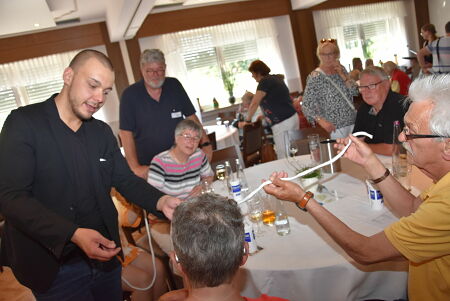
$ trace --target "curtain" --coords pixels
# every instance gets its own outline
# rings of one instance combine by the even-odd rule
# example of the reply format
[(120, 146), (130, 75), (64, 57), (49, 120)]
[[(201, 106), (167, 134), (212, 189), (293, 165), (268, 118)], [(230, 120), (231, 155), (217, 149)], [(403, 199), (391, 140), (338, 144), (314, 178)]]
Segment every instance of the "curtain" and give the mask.
[[(224, 101), (226, 94), (220, 79), (215, 80), (215, 83), (211, 82), (205, 82), (205, 78), (202, 78), (203, 83), (195, 79), (189, 71), (184, 58), (186, 52), (191, 51), (195, 48), (200, 51), (220, 47), (224, 47), (232, 44), (245, 43), (249, 41), (254, 41), (256, 46), (256, 51), (255, 58), (259, 58), (269, 65), (273, 73), (285, 73), (283, 64), (278, 46), (276, 29), (272, 18), (260, 19), (226, 24), (183, 31), (145, 38), (141, 40), (141, 46), (143, 49), (148, 48), (160, 48), (165, 54), (167, 67), (166, 72), (168, 76), (172, 76), (178, 78), (183, 84), (192, 101), (193, 100), (204, 95), (208, 95), (208, 100), (214, 96), (219, 96), (219, 102)], [(256, 84), (248, 72), (248, 76), (241, 76), (239, 79), (240, 86), (245, 86), (244, 92), (239, 89), (239, 98), (245, 91), (245, 89), (255, 92)], [(193, 101), (198, 113), (200, 111), (196, 101)], [(216, 59), (211, 59), (211, 65), (217, 64)], [(212, 91), (207, 94), (200, 90), (207, 90)]]
[(335, 9), (315, 11), (313, 12), (316, 34), (319, 41), (322, 38), (336, 38), (341, 52), (341, 63), (347, 67), (351, 62), (353, 56), (359, 56), (363, 59), (363, 53), (362, 49), (358, 50), (352, 49), (348, 44), (348, 30), (355, 29), (356, 34), (360, 37), (364, 34), (364, 30), (369, 31), (372, 35), (374, 54), (372, 58), (376, 64), (380, 59), (384, 62), (390, 60), (395, 62), (395, 54), (399, 59), (403, 56), (409, 56), (407, 46), (405, 26), (405, 19), (407, 13), (404, 1), (390, 1), (381, 3), (346, 7)]

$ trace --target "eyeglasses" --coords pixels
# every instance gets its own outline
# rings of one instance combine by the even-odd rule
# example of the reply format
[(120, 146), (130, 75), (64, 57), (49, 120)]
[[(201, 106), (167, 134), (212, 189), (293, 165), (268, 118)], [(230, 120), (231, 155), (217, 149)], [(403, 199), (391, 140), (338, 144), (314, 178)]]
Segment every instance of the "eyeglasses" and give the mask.
[(330, 38), (326, 39), (324, 38), (320, 40), (321, 45), (322, 44), (328, 42), (332, 43), (336, 43), (338, 41), (335, 39)]
[(165, 69), (161, 69), (155, 70), (149, 69), (145, 71), (148, 73), (153, 74), (157, 73), (155, 74), (161, 75), (165, 73)]
[(377, 86), (378, 85), (384, 81), (382, 80), (376, 83), (371, 84), (364, 86), (358, 86), (358, 90), (361, 92), (366, 89), (370, 90), (374, 90)]
[(188, 134), (181, 134), (182, 138), (183, 136), (185, 140), (186, 138), (186, 140), (195, 142), (200, 140), (200, 137), (198, 136), (191, 136)]
[(409, 134), (409, 129), (405, 126), (402, 131), (407, 141), (410, 140), (424, 138), (450, 138), (450, 137), (446, 136), (435, 135), (427, 134)]

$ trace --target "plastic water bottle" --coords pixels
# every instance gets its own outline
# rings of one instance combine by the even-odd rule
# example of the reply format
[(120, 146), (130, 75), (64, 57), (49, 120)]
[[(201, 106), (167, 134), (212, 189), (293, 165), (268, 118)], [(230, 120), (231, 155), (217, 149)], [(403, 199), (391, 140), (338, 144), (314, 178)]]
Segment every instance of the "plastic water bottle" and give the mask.
[(241, 185), (241, 190), (244, 191), (248, 191), (249, 187), (248, 188), (248, 184), (244, 171), (243, 166), (240, 164), (239, 159), (236, 159), (236, 169), (237, 175), (240, 181)]
[(253, 229), (252, 223), (249, 221), (247, 217), (245, 217), (244, 220), (245, 241), (248, 243), (249, 247), (249, 254), (251, 255), (257, 252), (258, 250), (256, 239)]
[(274, 222), (276, 229), (278, 235), (283, 236), (284, 236), (290, 233), (290, 226), (288, 216), (285, 211), (283, 205), (280, 200), (279, 202), (275, 218), (275, 222)]

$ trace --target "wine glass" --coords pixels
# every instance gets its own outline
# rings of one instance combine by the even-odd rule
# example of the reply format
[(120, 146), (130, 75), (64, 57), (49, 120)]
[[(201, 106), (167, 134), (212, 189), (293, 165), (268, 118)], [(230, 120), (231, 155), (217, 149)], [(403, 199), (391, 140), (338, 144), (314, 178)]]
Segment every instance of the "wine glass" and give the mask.
[(289, 144), (289, 153), (290, 157), (294, 157), (297, 153), (298, 152), (298, 148), (296, 144), (296, 143), (291, 141)]

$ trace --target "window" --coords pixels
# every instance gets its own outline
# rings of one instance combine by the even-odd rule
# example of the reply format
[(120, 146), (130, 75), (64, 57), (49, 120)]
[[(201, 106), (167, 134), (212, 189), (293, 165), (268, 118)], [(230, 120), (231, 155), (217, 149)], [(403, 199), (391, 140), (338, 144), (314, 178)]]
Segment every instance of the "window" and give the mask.
[(141, 48), (159, 48), (165, 53), (167, 68), (167, 75), (176, 77), (180, 80), (192, 100), (198, 99), (201, 107), (205, 110), (212, 109), (214, 97), (219, 103), (220, 107), (229, 106), (230, 94), (239, 99), (247, 90), (255, 92), (257, 84), (248, 71), (248, 66), (253, 60), (260, 59), (267, 62), (273, 73), (285, 73), (278, 47), (277, 38), (273, 19), (260, 19), (258, 20), (240, 22), (196, 29), (179, 32), (141, 39)]
[(59, 92), (63, 86), (62, 74), (65, 68), (69, 65), (70, 61), (77, 51), (70, 52), (53, 55), (21, 61), (0, 65), (0, 129), (6, 118), (12, 110), (18, 107), (43, 101), (53, 94)]
[(358, 57), (362, 59), (372, 58), (376, 64), (380, 61), (385, 62), (389, 60), (394, 62), (404, 56), (409, 56), (406, 39), (406, 31), (404, 21), (407, 14), (404, 1), (392, 1), (374, 4), (362, 5), (326, 10), (314, 11), (313, 13), (317, 38), (336, 38), (340, 49), (341, 55), (340, 61), (346, 68), (351, 69), (351, 62), (353, 57)]

